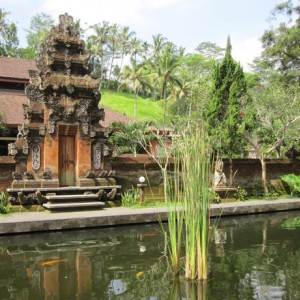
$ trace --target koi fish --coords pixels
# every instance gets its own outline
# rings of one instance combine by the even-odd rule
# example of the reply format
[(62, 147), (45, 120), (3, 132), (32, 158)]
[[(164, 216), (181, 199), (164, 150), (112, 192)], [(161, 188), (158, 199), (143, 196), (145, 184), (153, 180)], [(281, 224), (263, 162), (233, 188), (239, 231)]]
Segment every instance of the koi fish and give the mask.
[(138, 280), (142, 278), (144, 274), (144, 271), (141, 271), (136, 274), (136, 279), (138, 279)]
[(144, 237), (151, 237), (158, 236), (158, 234), (153, 233), (149, 233), (147, 234), (143, 234)]
[(54, 264), (62, 262), (66, 262), (68, 260), (64, 259), (58, 259), (60, 260), (55, 260), (47, 261), (40, 264), (43, 266), (50, 266)]

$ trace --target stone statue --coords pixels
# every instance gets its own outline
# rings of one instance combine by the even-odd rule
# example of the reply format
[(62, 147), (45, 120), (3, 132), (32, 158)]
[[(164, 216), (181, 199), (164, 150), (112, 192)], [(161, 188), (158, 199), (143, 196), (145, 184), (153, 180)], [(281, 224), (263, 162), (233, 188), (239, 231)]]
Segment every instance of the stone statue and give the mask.
[(226, 177), (224, 173), (223, 172), (223, 168), (224, 164), (222, 160), (220, 159), (219, 159), (216, 161), (215, 170), (213, 184), (214, 187), (219, 186), (225, 186), (226, 184)]

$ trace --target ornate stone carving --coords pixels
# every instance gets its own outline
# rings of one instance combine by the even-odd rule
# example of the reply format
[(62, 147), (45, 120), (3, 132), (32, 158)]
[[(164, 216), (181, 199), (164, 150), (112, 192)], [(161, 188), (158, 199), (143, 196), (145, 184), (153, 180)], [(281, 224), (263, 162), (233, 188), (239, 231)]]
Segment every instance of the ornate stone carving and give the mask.
[(23, 178), (22, 179), (22, 174), (16, 171), (12, 173), (12, 176), (14, 180), (22, 180)]
[(27, 172), (24, 172), (24, 178), (29, 180), (33, 180), (34, 178), (33, 173), (29, 171), (25, 171)]
[(93, 153), (92, 152), (93, 158), (93, 166), (96, 170), (100, 169), (101, 165), (101, 146), (100, 142), (98, 142), (92, 145), (94, 146), (92, 147)]
[(32, 116), (32, 111), (28, 104), (24, 104), (23, 102), (22, 106), (23, 110), (23, 115), (25, 120), (26, 119), (31, 120)]
[(29, 151), (29, 148), (27, 142), (23, 145), (22, 149), (22, 153), (25, 155), (28, 155)]
[(38, 170), (40, 167), (40, 147), (38, 145), (34, 145), (32, 148), (32, 167), (34, 170)]
[(82, 131), (84, 135), (88, 135), (89, 131), (89, 117), (87, 116), (83, 117), (81, 117), (80, 120), (82, 124)]
[(108, 156), (109, 154), (109, 149), (110, 149), (108, 145), (104, 145), (103, 148), (103, 156)]
[(51, 173), (50, 170), (47, 169), (46, 168), (42, 174), (42, 179), (51, 179), (52, 175), (51, 177)]
[(19, 139), (24, 138), (22, 139), (26, 139), (29, 132), (29, 128), (27, 124), (23, 124), (23, 125), (18, 126), (18, 133), (17, 138)]
[(25, 92), (26, 96), (30, 99), (31, 102), (36, 102), (40, 103), (43, 102), (43, 95), (39, 90), (34, 84), (30, 84), (26, 86)]
[(8, 154), (13, 156), (17, 155), (18, 151), (17, 147), (15, 143), (12, 143), (8, 144)]
[(85, 177), (91, 179), (95, 178), (95, 175), (93, 171), (88, 171), (88, 172)]

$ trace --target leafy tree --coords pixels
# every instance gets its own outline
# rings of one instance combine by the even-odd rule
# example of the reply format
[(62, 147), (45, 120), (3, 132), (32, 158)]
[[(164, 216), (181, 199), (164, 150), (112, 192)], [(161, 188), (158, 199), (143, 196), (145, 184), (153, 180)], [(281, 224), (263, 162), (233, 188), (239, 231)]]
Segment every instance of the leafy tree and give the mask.
[(211, 85), (211, 76), (215, 63), (215, 59), (207, 58), (201, 54), (188, 54), (182, 58), (182, 87), (175, 103), (171, 107), (171, 109), (175, 115), (180, 116), (176, 122), (177, 124), (182, 123), (184, 127), (191, 122), (195, 121), (198, 122), (202, 118), (204, 105), (208, 95)]
[(232, 158), (244, 154), (247, 148), (247, 142), (243, 134), (245, 129), (248, 129), (252, 121), (253, 115), (250, 111), (246, 111), (251, 100), (247, 93), (247, 87), (242, 68), (239, 63), (235, 62), (231, 55), (231, 48), (230, 38), (228, 38), (225, 57), (221, 63), (216, 65), (213, 75), (213, 84), (205, 107), (204, 116), (207, 126), (208, 133), (214, 149), (218, 151), (222, 155), (227, 155), (230, 160), (230, 185), (232, 185), (233, 178), (232, 163)]
[(31, 18), (30, 26), (28, 30), (27, 31), (27, 40), (28, 46), (29, 48), (33, 48), (36, 56), (40, 51), (41, 45), (44, 44), (46, 38), (54, 24), (54, 20), (51, 16), (44, 13), (39, 13), (41, 14), (37, 14)]
[(299, 143), (298, 135), (300, 126), (300, 99), (299, 94), (300, 90), (297, 85), (291, 85), (287, 86), (286, 84), (272, 81), (273, 82), (265, 83), (250, 90), (253, 98), (253, 103), (256, 110), (256, 127), (250, 132), (246, 132), (246, 137), (260, 162), (262, 167), (262, 184), (265, 196), (268, 194), (267, 176), (265, 159), (273, 156), (282, 157), (285, 152), (295, 145)]
[(286, 14), (289, 18), (287, 22), (281, 22), (277, 28), (273, 28), (266, 30), (261, 40), (262, 40), (264, 50), (262, 54), (262, 60), (263, 64), (262, 67), (272, 70), (277, 70), (283, 75), (282, 80), (288, 81), (293, 80), (300, 83), (300, 77), (299, 73), (300, 65), (300, 13), (300, 5), (294, 6), (292, 0), (289, 0), (277, 5), (273, 11), (271, 16), (275, 17), (279, 14)]
[(112, 127), (116, 129), (113, 130), (111, 135), (109, 139), (110, 144), (116, 147), (116, 152), (118, 155), (124, 153), (133, 153), (135, 157), (139, 151), (147, 146), (148, 143), (151, 138), (151, 134), (146, 130), (148, 126), (152, 125), (152, 122), (143, 121), (145, 122), (132, 122), (127, 125), (121, 122), (113, 122)]
[(220, 59), (224, 54), (225, 49), (218, 46), (217, 44), (207, 41), (208, 42), (203, 42), (198, 45), (195, 50), (205, 57), (211, 59)]
[(17, 51), (19, 43), (19, 41), (17, 35), (17, 29), (16, 25), (12, 22), (8, 21), (6, 18), (9, 13), (4, 10), (5, 9), (0, 9), (0, 56), (11, 57), (16, 57), (17, 55)]
[(147, 69), (145, 63), (139, 64), (138, 65), (137, 61), (132, 58), (131, 57), (130, 63), (131, 61), (131, 66), (125, 66), (123, 72), (121, 73), (119, 78), (124, 82), (119, 86), (120, 91), (126, 87), (130, 89), (134, 94), (135, 95), (134, 110), (134, 121), (136, 121), (137, 107), (137, 101), (138, 95), (142, 90), (145, 86), (151, 88), (151, 82), (153, 79), (153, 74), (149, 74), (149, 69)]

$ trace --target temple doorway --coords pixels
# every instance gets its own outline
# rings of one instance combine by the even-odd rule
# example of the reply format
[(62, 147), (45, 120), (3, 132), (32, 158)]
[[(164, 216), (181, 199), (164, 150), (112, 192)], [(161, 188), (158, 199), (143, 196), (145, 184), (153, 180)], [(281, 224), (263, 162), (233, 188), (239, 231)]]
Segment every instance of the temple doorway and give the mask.
[(76, 168), (75, 164), (76, 160), (75, 153), (76, 153), (75, 148), (75, 134), (77, 130), (72, 126), (74, 128), (66, 128), (66, 126), (60, 126), (59, 131), (59, 185), (63, 187), (64, 186), (75, 186), (75, 177), (76, 179), (75, 172)]

